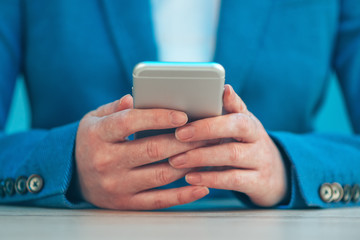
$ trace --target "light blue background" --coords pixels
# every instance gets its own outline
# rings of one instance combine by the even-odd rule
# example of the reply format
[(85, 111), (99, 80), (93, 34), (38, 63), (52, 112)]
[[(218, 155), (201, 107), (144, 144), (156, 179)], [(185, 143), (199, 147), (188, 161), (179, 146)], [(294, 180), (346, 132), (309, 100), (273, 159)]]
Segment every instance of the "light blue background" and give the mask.
[[(345, 107), (341, 93), (337, 82), (335, 77), (333, 77), (330, 84), (325, 102), (320, 112), (315, 121), (316, 131), (322, 132), (343, 133), (350, 133), (352, 132), (351, 128)], [(25, 130), (29, 128), (30, 124), (30, 111), (29, 107), (27, 94), (26, 94), (24, 81), (20, 78), (19, 78), (16, 86), (12, 104), (9, 117), (6, 126), (6, 132), (13, 133)]]

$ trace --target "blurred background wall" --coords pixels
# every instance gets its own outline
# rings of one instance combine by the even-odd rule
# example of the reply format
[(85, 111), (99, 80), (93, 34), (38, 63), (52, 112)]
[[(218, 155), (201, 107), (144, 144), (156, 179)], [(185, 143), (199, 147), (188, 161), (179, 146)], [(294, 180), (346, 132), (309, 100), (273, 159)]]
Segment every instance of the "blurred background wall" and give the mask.
[[(316, 119), (315, 126), (317, 131), (322, 132), (345, 133), (351, 133), (351, 129), (341, 93), (337, 82), (334, 76), (333, 77), (323, 106), (319, 114)], [(30, 111), (28, 102), (28, 98), (25, 90), (25, 86), (23, 80), (19, 77), (16, 87), (14, 97), (11, 108), (6, 127), (6, 132), (11, 133), (22, 131), (28, 129), (30, 125)]]

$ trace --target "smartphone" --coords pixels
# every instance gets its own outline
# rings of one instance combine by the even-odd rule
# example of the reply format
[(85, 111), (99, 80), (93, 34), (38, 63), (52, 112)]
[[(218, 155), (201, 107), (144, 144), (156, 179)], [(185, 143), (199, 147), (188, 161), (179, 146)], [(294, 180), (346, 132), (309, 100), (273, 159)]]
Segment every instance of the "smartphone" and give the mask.
[[(222, 98), (224, 89), (225, 75), (225, 70), (220, 64), (211, 62), (207, 63), (183, 62), (141, 62), (134, 67), (133, 74), (133, 85), (132, 92), (134, 100), (134, 107), (140, 109), (161, 108), (178, 110), (186, 113), (190, 121), (217, 116), (222, 114)], [(164, 133), (173, 131), (156, 130), (151, 131), (146, 131), (135, 134), (135, 138), (137, 138)]]

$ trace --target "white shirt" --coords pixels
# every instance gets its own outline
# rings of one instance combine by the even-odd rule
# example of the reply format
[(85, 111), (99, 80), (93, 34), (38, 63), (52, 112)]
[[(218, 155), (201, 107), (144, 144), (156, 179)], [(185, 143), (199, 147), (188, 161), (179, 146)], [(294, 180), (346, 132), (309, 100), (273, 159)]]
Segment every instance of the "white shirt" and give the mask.
[(154, 27), (155, 39), (158, 46), (158, 55), (160, 61), (196, 62), (207, 62), (212, 61), (215, 50), (217, 28), (219, 15), (220, 4), (220, 0), (151, 0), (152, 6), (152, 12)]

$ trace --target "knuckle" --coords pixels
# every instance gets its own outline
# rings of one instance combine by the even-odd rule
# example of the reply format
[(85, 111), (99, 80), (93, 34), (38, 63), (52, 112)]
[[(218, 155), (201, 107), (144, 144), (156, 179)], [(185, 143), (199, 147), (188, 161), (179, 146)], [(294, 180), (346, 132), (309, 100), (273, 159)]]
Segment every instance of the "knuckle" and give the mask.
[(153, 140), (148, 140), (146, 144), (146, 152), (149, 158), (154, 159), (159, 159), (160, 157), (160, 152), (159, 145)]
[(112, 118), (111, 120), (112, 124), (110, 124), (111, 128), (109, 132), (114, 132), (114, 129), (116, 129), (120, 136), (118, 137), (125, 137), (130, 134), (131, 128), (130, 130), (130, 125), (132, 121), (132, 116), (131, 118), (130, 110), (125, 110), (121, 112), (108, 117)]
[(211, 178), (213, 180), (209, 180), (213, 183), (211, 184), (216, 188), (221, 186), (219, 185), (221, 185), (219, 176), (216, 172)]
[(103, 191), (107, 194), (111, 195), (115, 193), (116, 191), (117, 185), (117, 181), (115, 179), (111, 178), (103, 178), (101, 181), (101, 187)]
[(177, 203), (181, 205), (187, 203), (186, 198), (185, 198), (183, 193), (182, 191), (178, 191), (176, 194)]
[(212, 124), (211, 126), (210, 121), (205, 120), (203, 123), (203, 127), (205, 131), (206, 134), (211, 135), (212, 135)]
[(113, 133), (113, 130), (115, 126), (114, 119), (115, 118), (111, 115), (105, 117), (103, 117), (99, 120), (97, 124), (95, 124), (94, 129), (94, 136), (97, 137), (101, 138), (103, 141), (107, 141), (107, 137)]
[(232, 184), (234, 187), (234, 188), (242, 186), (243, 182), (243, 178), (241, 174), (234, 172), (232, 172), (231, 177)]
[(250, 129), (249, 119), (246, 115), (242, 114), (237, 114), (237, 126), (238, 130), (243, 134), (241, 135), (248, 136), (251, 132), (251, 127)]
[(167, 207), (166, 202), (166, 200), (165, 199), (157, 198), (155, 198), (153, 204), (155, 209), (159, 209)]
[(161, 185), (165, 185), (171, 182), (171, 178), (169, 173), (168, 170), (163, 169), (165, 168), (161, 168), (157, 170), (156, 169), (155, 178), (157, 183)]
[(104, 120), (100, 122), (105, 126), (106, 126), (106, 130), (108, 130), (107, 132), (111, 130), (112, 129), (114, 129), (119, 122), (119, 120), (121, 124), (121, 118), (119, 119), (116, 114), (112, 114), (102, 118)]
[(133, 111), (132, 109), (122, 110), (120, 117), (121, 116), (118, 121), (119, 124), (121, 124), (121, 126), (127, 126), (133, 122)]
[(93, 161), (93, 169), (98, 173), (102, 173), (100, 174), (107, 172), (108, 167), (109, 169), (110, 162), (109, 157), (105, 154), (104, 154), (97, 152), (96, 154), (95, 152), (95, 157)]
[(115, 113), (106, 117), (105, 120), (107, 122), (104, 122), (105, 132), (108, 135), (114, 135), (113, 138), (124, 138), (132, 133), (131, 130), (131, 123), (133, 122), (133, 118), (131, 113), (131, 109), (127, 109), (117, 113)]
[(239, 162), (239, 158), (240, 160), (242, 156), (242, 152), (239, 146), (237, 145), (239, 144), (231, 144), (229, 145), (230, 151), (230, 163), (231, 165), (235, 165)]

